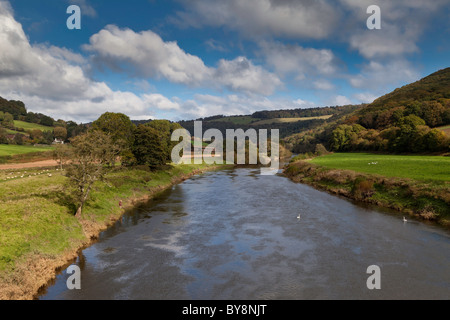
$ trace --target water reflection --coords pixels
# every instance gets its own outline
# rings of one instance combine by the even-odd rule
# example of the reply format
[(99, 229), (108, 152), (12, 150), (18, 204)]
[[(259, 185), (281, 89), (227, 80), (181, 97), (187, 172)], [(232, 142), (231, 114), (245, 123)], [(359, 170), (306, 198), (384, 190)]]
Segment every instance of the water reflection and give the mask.
[[(99, 242), (82, 252), (76, 263), (82, 268), (82, 290), (70, 291), (65, 288), (64, 271), (53, 285), (41, 299), (405, 299), (448, 299), (450, 295), (450, 237), (447, 231), (420, 223), (403, 223), (400, 216), (392, 212), (359, 205), (300, 184), (296, 184), (281, 176), (261, 176), (259, 170), (242, 168), (205, 174), (188, 180), (163, 193), (148, 204), (131, 211), (117, 224), (102, 234)], [(382, 290), (368, 290), (366, 268), (373, 264), (380, 266), (382, 273)], [(300, 212), (301, 220), (296, 219)]]

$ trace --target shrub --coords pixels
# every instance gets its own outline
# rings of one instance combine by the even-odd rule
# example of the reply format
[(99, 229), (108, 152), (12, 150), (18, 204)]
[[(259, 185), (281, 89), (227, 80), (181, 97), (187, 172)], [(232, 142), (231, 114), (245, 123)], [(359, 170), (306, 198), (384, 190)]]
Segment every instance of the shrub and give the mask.
[(374, 182), (364, 177), (359, 177), (355, 179), (352, 189), (352, 192), (356, 199), (364, 199), (370, 197), (374, 192)]
[(320, 156), (324, 155), (329, 154), (328, 150), (322, 145), (324, 144), (317, 144), (315, 148), (315, 154), (316, 156)]

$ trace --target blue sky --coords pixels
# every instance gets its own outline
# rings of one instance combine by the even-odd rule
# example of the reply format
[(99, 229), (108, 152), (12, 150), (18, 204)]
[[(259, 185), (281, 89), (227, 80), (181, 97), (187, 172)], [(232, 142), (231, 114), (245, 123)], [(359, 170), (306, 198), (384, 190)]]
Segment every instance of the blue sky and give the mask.
[[(55, 118), (83, 122), (94, 120), (104, 112), (122, 112), (134, 119), (164, 118), (172, 120), (191, 119), (220, 114), (247, 114), (261, 110), (302, 108), (368, 102), (398, 87), (417, 80), (440, 69), (450, 67), (450, 4), (448, 0), (423, 1), (419, 0), (186, 0), (132, 0), (128, 1), (110, 0), (0, 0), (0, 97), (23, 100), (30, 111), (45, 113)], [(69, 15), (65, 11), (70, 4), (81, 7), (81, 30), (70, 30), (65, 26)], [(366, 10), (372, 4), (381, 8), (381, 30), (368, 30), (366, 23), (370, 15)]]

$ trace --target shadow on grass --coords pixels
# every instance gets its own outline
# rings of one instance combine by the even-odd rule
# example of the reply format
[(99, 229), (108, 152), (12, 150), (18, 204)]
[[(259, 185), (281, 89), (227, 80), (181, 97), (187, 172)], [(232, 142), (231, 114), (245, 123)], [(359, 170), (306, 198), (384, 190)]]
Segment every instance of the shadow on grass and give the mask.
[(73, 197), (69, 194), (68, 194), (63, 190), (59, 190), (51, 193), (43, 194), (37, 194), (36, 196), (43, 198), (47, 200), (51, 201), (56, 204), (63, 207), (66, 207), (71, 214), (75, 215), (77, 210), (77, 206), (76, 205)]

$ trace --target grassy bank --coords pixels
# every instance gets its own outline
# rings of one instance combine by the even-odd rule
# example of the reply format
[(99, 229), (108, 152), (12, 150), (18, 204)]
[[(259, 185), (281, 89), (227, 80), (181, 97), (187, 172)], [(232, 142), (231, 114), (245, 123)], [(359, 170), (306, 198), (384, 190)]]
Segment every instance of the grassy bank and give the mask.
[[(410, 156), (389, 156), (362, 154), (337, 154), (317, 158), (309, 161), (298, 161), (291, 163), (286, 167), (285, 174), (294, 181), (308, 184), (320, 189), (356, 200), (398, 210), (403, 213), (415, 216), (422, 219), (434, 221), (450, 228), (450, 179), (446, 178), (450, 173), (448, 159), (438, 159), (443, 157), (432, 159)], [(374, 159), (369, 162), (367, 157)], [(357, 161), (361, 161), (356, 163), (351, 161)]]
[(334, 169), (351, 170), (363, 173), (374, 174), (378, 174), (387, 177), (405, 178), (426, 181), (450, 181), (450, 157), (422, 155), (390, 155), (363, 153), (334, 153), (332, 154), (323, 156), (312, 159), (311, 163)]
[(46, 159), (51, 159), (52, 157), (53, 146), (38, 146), (40, 147), (30, 146), (10, 145), (0, 144), (0, 164), (11, 163), (25, 162), (32, 161), (36, 161)]
[(14, 126), (17, 128), (21, 128), (25, 130), (35, 130), (48, 131), (52, 131), (55, 129), (52, 127), (46, 126), (38, 124), (26, 122), (22, 121), (14, 120)]
[(200, 172), (214, 169), (217, 167), (204, 165), (179, 165), (163, 171), (153, 172), (136, 168), (114, 170), (109, 173), (105, 181), (97, 183), (85, 208), (81, 221), (74, 217), (75, 208), (65, 186), (66, 178), (61, 171), (28, 170), (26, 178), (0, 182), (0, 247), (0, 299), (32, 299), (39, 289), (55, 276), (55, 269), (64, 265), (76, 256), (78, 249), (90, 244), (100, 232), (120, 218), (124, 211), (118, 204), (122, 199), (124, 208), (131, 207), (139, 202), (148, 200), (157, 193)]

